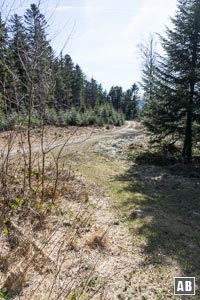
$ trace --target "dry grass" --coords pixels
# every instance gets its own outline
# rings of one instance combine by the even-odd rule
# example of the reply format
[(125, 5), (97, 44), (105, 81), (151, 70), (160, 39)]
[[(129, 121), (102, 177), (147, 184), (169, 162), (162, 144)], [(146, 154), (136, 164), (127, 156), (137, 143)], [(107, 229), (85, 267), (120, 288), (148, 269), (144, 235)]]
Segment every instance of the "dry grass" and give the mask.
[[(40, 299), (55, 299), (55, 295), (59, 293), (60, 287), (63, 286), (59, 299), (63, 299), (64, 295), (71, 293), (88, 280), (88, 273), (84, 274), (81, 249), (85, 233), (90, 230), (91, 222), (90, 212), (88, 206), (81, 199), (84, 186), (80, 187), (80, 181), (74, 180), (73, 187), (76, 192), (73, 197), (70, 189), (69, 195), (65, 190), (65, 197), (60, 197), (58, 203), (55, 201), (55, 209), (44, 215), (44, 220), (45, 226), (34, 226), (35, 222), (34, 215), (30, 219), (27, 211), (26, 218), (22, 221), (16, 215), (14, 219), (10, 217), (9, 234), (1, 234), (1, 261), (2, 261), (0, 273), (1, 279), (1, 290), (6, 290), (5, 297), (15, 299), (19, 294), (21, 299), (37, 299), (36, 295), (40, 295)], [(18, 236), (18, 242), (15, 247), (11, 247), (11, 242), (12, 236)], [(79, 200), (77, 190), (81, 191)], [(44, 288), (48, 296), (43, 294)], [(59, 214), (59, 209), (62, 209), (62, 214)], [(72, 270), (67, 274), (69, 267)], [(68, 284), (73, 281), (73, 286)]]
[(87, 239), (86, 243), (89, 247), (93, 249), (97, 248), (99, 250), (103, 250), (108, 248), (108, 242), (106, 238), (106, 231), (101, 230), (103, 229), (98, 229), (98, 230), (91, 234)]
[[(0, 237), (0, 259), (1, 263), (0, 274), (0, 299), (23, 299), (30, 300), (41, 299), (48, 300), (57, 298), (62, 300), (78, 291), (79, 295), (85, 294), (89, 295), (91, 291), (86, 292), (84, 287), (95, 270), (95, 262), (93, 262), (92, 271), (89, 275), (84, 267), (82, 248), (85, 241), (85, 234), (89, 232), (92, 224), (89, 196), (85, 186), (70, 170), (65, 168), (56, 159), (58, 153), (49, 153), (44, 157), (39, 153), (32, 153), (31, 172), (27, 169), (27, 162), (29, 158), (29, 152), (24, 151), (22, 155), (18, 149), (24, 150), (25, 141), (17, 146), (16, 137), (19, 133), (20, 138), (27, 139), (21, 132), (7, 132), (5, 146), (2, 151), (1, 162), (1, 184), (4, 192), (0, 195), (1, 200)], [(41, 138), (39, 129), (32, 132), (32, 138)], [(56, 134), (56, 138), (61, 135)], [(32, 144), (34, 148), (34, 139)]]

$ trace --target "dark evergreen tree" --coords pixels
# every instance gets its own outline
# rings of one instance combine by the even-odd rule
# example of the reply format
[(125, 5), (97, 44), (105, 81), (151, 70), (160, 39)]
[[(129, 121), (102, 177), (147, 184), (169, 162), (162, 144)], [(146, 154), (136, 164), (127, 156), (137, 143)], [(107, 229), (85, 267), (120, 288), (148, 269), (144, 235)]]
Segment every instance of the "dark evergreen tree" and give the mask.
[(56, 59), (54, 64), (55, 76), (55, 107), (58, 109), (69, 109), (72, 105), (73, 99), (73, 93), (72, 89), (73, 81), (73, 68), (74, 68), (72, 60), (70, 56), (69, 55), (65, 55), (63, 59), (62, 52), (60, 56), (60, 57)]
[(11, 17), (9, 31), (11, 36), (10, 39), (9, 45), (12, 55), (12, 69), (15, 75), (15, 79), (13, 80), (14, 86), (14, 92), (15, 92), (14, 96), (15, 100), (14, 101), (13, 106), (18, 108), (19, 109), (23, 109), (21, 108), (26, 106), (25, 105), (27, 101), (27, 75), (26, 70), (28, 55), (27, 56), (28, 46), (26, 42), (25, 28), (22, 21), (22, 17), (21, 17), (16, 14), (15, 15)]
[[(37, 5), (33, 4), (25, 12), (24, 18), (17, 15), (16, 14), (10, 18), (8, 31), (0, 15), (0, 111), (1, 115), (0, 122), (0, 129), (12, 128), (16, 121), (28, 125), (29, 133), (32, 126), (49, 124), (60, 125), (89, 125), (96, 124), (100, 125), (107, 124), (121, 125), (123, 122), (123, 116), (114, 109), (112, 103), (108, 103), (107, 93), (95, 79), (87, 80), (85, 75), (78, 64), (74, 66), (71, 57), (67, 54), (63, 56), (62, 54), (56, 58), (47, 38), (47, 23), (44, 16), (40, 11)], [(122, 88), (118, 87), (117, 91), (117, 98), (112, 100), (116, 108), (121, 111), (123, 94)]]
[(44, 107), (49, 100), (49, 96), (52, 92), (50, 90), (53, 85), (51, 84), (52, 78), (52, 71), (50, 62), (52, 58), (52, 52), (53, 52), (47, 39), (47, 35), (46, 31), (47, 27), (47, 23), (43, 14), (41, 14), (39, 8), (35, 4), (31, 4), (30, 10), (28, 8), (25, 14), (26, 36), (28, 47), (28, 53), (27, 51), (28, 59), (28, 63), (26, 67), (27, 72), (29, 75), (29, 82), (31, 86), (32, 92), (34, 92), (33, 98), (34, 102), (34, 107), (39, 107), (40, 111), (44, 111)]
[(132, 119), (136, 119), (138, 116), (138, 109), (139, 111), (138, 104), (138, 95), (139, 89), (137, 85), (138, 84), (133, 84), (133, 86), (124, 93), (124, 104), (123, 111), (125, 115), (126, 119), (130, 120)]
[(123, 101), (123, 92), (122, 87), (117, 86), (113, 87), (115, 86), (112, 86), (108, 94), (108, 97), (111, 103), (117, 111), (122, 111)]
[(78, 64), (76, 64), (73, 71), (72, 88), (72, 96), (73, 106), (80, 108), (83, 104), (84, 106), (84, 91), (85, 81), (85, 77), (83, 72)]
[(155, 49), (155, 39), (156, 38), (151, 35), (147, 44), (140, 44), (139, 46), (140, 52), (141, 50), (143, 64), (142, 67), (142, 74), (141, 87), (143, 88), (144, 94), (144, 102), (148, 101), (148, 100), (153, 98), (155, 85), (156, 66), (157, 56), (158, 56)]
[(11, 63), (11, 54), (9, 50), (8, 43), (8, 30), (3, 20), (2, 21), (1, 12), (0, 15), (0, 102), (1, 100), (0, 106), (3, 112), (7, 113), (11, 110), (12, 104), (11, 94), (12, 90), (11, 84), (13, 76), (13, 75), (12, 71), (10, 67)]
[(73, 94), (73, 90), (72, 92), (73, 86), (73, 72), (74, 66), (71, 57), (69, 55), (65, 55), (64, 60), (64, 71), (63, 75), (65, 86), (65, 102), (69, 108), (70, 107), (72, 106)]
[(182, 154), (185, 159), (192, 159), (192, 148), (196, 138), (196, 134), (193, 128), (198, 127), (200, 116), (199, 112), (200, 102), (200, 0), (179, 0), (176, 15), (172, 20), (173, 25), (172, 29), (167, 28), (166, 33), (166, 37), (160, 37), (165, 54), (159, 64), (159, 68), (157, 68), (156, 85), (154, 97), (149, 102), (145, 110), (145, 123), (150, 130), (161, 140), (168, 138), (173, 142), (181, 139), (183, 143)]
[(105, 90), (104, 91), (102, 86), (100, 83), (97, 88), (98, 92), (98, 104), (102, 105), (103, 104), (107, 101), (107, 92)]
[(89, 107), (94, 108), (95, 106), (100, 104), (101, 94), (102, 91), (99, 90), (99, 87), (96, 81), (92, 77), (91, 81), (87, 81), (86, 83), (85, 90), (85, 102), (87, 107)]

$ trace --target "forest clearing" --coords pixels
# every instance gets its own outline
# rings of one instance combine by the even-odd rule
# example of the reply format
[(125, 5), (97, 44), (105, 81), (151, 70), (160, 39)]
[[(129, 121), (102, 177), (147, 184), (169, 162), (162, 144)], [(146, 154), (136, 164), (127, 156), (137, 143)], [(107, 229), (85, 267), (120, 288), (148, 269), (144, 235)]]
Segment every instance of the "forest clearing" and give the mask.
[[(0, 300), (120, 300), (200, 300), (200, 87), (200, 0), (168, 0), (167, 6), (165, 1), (103, 0), (32, 0), (0, 0)], [(141, 37), (148, 35), (145, 41)]]

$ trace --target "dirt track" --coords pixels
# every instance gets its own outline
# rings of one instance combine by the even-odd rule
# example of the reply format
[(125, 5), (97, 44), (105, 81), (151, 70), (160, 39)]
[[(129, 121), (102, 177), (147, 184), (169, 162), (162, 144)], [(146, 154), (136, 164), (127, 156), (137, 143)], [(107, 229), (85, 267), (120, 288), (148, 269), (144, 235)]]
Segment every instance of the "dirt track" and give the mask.
[[(59, 147), (69, 147), (81, 144), (91, 143), (110, 138), (114, 138), (123, 135), (129, 134), (133, 134), (133, 133), (137, 134), (140, 130), (137, 129), (137, 123), (133, 121), (127, 121), (124, 126), (118, 128), (114, 127), (114, 128), (105, 132), (103, 129), (98, 130), (102, 133), (97, 132), (94, 128), (88, 128), (85, 132), (81, 132), (81, 129), (75, 127), (74, 126), (70, 133), (69, 129), (65, 134), (65, 128), (57, 130), (62, 132), (64, 132), (63, 137), (59, 138), (61, 134), (56, 135), (57, 128), (53, 129), (55, 130), (55, 137), (50, 137), (49, 133), (47, 128), (45, 132), (44, 146), (43, 151), (48, 152)], [(7, 141), (11, 138), (12, 140), (12, 145), (10, 153), (13, 155), (21, 153), (28, 152), (27, 138), (24, 134), (12, 132), (7, 132), (9, 133), (5, 133), (3, 137), (1, 135), (0, 154), (4, 152)], [(36, 137), (35, 132), (33, 132), (31, 138), (31, 145), (32, 143), (31, 152), (38, 152), (42, 151), (40, 136), (40, 134)]]

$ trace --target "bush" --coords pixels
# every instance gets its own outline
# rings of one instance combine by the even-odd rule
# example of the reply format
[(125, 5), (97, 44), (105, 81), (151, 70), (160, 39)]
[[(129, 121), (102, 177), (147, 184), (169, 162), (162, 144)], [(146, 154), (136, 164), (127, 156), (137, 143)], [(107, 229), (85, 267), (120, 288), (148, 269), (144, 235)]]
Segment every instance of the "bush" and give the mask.
[[(95, 110), (90, 108), (83, 112), (73, 107), (69, 110), (61, 110), (57, 111), (56, 109), (52, 108), (47, 108), (45, 114), (45, 125), (64, 126), (72, 125), (73, 126), (80, 126), (99, 125), (97, 126), (110, 125), (121, 126), (124, 122), (124, 116), (120, 113), (114, 110), (112, 106), (108, 104), (106, 104), (99, 106), (95, 107)], [(25, 127), (28, 125), (28, 112), (19, 112), (21, 113), (14, 112), (10, 113), (8, 118), (2, 111), (0, 114), (0, 130), (8, 130), (13, 128), (17, 125)], [(39, 127), (41, 124), (40, 115), (38, 111), (34, 111), (32, 115), (32, 128)]]
[(57, 110), (50, 108), (52, 109), (48, 109), (46, 110), (45, 123), (48, 125), (57, 125), (58, 117), (59, 117), (57, 112), (55, 111)]

